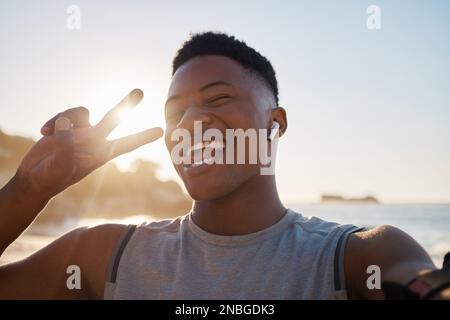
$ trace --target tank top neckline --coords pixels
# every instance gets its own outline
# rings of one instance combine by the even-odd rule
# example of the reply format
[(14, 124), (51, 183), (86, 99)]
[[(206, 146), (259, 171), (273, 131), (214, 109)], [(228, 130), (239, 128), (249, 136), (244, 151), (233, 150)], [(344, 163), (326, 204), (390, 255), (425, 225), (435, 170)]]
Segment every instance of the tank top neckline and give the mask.
[(272, 225), (266, 228), (253, 233), (229, 236), (213, 234), (203, 229), (195, 223), (192, 217), (192, 212), (191, 212), (185, 216), (189, 229), (195, 236), (208, 243), (223, 246), (237, 246), (246, 245), (269, 238), (278, 234), (284, 230), (289, 225), (298, 218), (298, 213), (293, 212), (289, 207), (282, 218)]

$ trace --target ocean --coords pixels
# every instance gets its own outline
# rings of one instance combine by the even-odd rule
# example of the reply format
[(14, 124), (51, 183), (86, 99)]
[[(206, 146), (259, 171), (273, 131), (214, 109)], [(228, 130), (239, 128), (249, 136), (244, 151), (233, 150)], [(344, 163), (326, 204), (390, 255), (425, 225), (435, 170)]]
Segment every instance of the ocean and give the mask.
[(392, 225), (406, 232), (425, 248), (437, 266), (441, 268), (444, 255), (450, 251), (450, 204), (434, 205), (427, 205), (422, 205), (294, 205), (290, 207), (305, 216), (316, 216), (323, 219), (344, 224), (352, 224), (363, 227), (371, 227), (383, 225)]
[[(370, 227), (382, 225), (392, 225), (401, 229), (409, 234), (425, 248), (432, 258), (435, 264), (440, 267), (446, 252), (450, 251), (450, 204), (444, 205), (293, 205), (289, 207), (306, 216), (316, 216), (323, 219), (344, 224), (353, 224), (359, 226)], [(50, 224), (33, 226), (17, 239), (5, 252), (0, 259), (0, 264), (8, 263), (22, 259), (51, 242), (57, 237), (71, 229), (80, 226), (92, 226), (104, 223), (137, 223), (154, 220), (151, 216), (140, 215), (117, 220), (107, 219), (69, 219), (60, 224)]]

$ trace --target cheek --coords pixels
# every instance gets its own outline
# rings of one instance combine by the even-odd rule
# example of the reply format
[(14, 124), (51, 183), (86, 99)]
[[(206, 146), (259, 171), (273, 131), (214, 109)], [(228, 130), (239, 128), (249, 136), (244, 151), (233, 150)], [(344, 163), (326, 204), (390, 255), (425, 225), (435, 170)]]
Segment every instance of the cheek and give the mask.
[(244, 129), (253, 128), (257, 129), (262, 128), (266, 128), (269, 116), (262, 106), (260, 107), (254, 105), (251, 101), (247, 101), (235, 105), (231, 111), (231, 112), (224, 114), (223, 117), (224, 121), (232, 128), (242, 128)]
[(267, 128), (268, 121), (269, 117), (270, 116), (261, 110), (257, 110), (248, 114), (248, 119), (249, 127), (257, 129), (262, 129)]

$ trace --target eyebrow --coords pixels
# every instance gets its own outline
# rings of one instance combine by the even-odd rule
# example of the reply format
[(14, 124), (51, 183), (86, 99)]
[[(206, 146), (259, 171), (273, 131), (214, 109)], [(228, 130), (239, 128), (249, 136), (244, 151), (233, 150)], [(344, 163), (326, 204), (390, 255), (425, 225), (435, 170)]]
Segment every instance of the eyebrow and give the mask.
[(232, 84), (229, 83), (224, 81), (215, 81), (208, 84), (207, 84), (201, 88), (200, 89), (199, 91), (201, 92), (206, 90), (214, 86), (220, 85), (224, 85), (227, 86), (232, 87)]
[[(200, 88), (199, 91), (202, 92), (215, 86), (219, 85), (223, 85), (231, 87), (233, 87), (233, 85), (225, 81), (216, 81), (209, 83)], [(175, 100), (179, 99), (181, 97), (178, 95), (173, 95), (166, 100), (165, 105), (167, 108), (167, 104), (172, 101)]]

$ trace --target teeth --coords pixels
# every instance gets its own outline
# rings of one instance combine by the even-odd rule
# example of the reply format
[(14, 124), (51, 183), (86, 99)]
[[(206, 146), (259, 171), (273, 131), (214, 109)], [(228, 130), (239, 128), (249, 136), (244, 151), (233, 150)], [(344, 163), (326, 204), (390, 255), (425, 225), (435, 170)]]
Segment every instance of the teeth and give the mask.
[[(218, 149), (223, 149), (224, 145), (222, 141), (217, 141), (215, 140), (211, 142), (202, 142), (198, 143), (191, 147), (187, 150), (187, 154), (191, 154), (194, 153), (194, 154), (204, 149), (208, 148), (217, 150)], [(197, 167), (204, 164), (210, 165), (214, 163), (215, 159), (214, 157), (206, 157), (202, 160), (198, 161), (191, 164), (184, 164), (183, 168), (186, 170), (190, 167)]]
[(187, 151), (187, 154), (189, 154), (196, 151), (201, 150), (204, 148), (210, 148), (215, 149), (224, 148), (223, 142), (214, 140), (215, 141), (209, 142), (202, 142), (198, 143), (193, 146), (189, 147)]
[(211, 148), (216, 149), (223, 148), (224, 146), (222, 141), (217, 141), (215, 140), (211, 142), (204, 148)]
[(211, 157), (206, 158), (204, 160), (204, 164), (205, 162), (208, 166), (209, 165), (213, 164), (215, 159)]
[(205, 143), (201, 142), (199, 143), (198, 143), (188, 149), (187, 152), (189, 154), (198, 150), (204, 149), (203, 148), (203, 144)]

